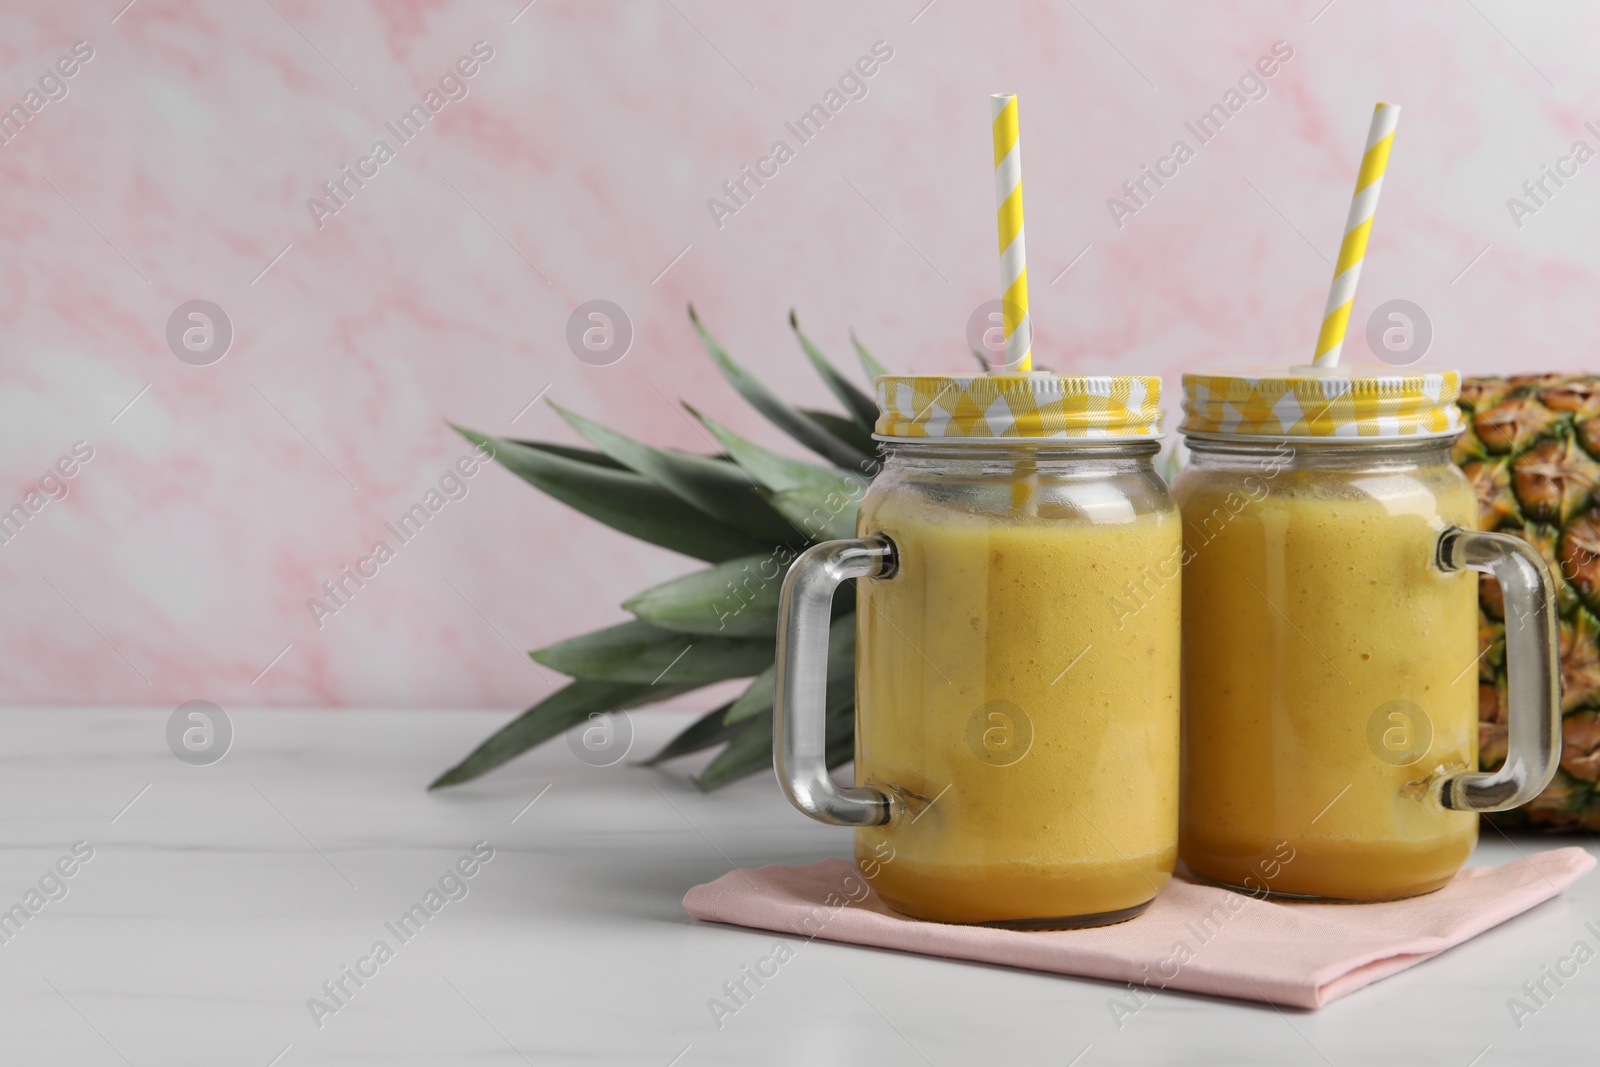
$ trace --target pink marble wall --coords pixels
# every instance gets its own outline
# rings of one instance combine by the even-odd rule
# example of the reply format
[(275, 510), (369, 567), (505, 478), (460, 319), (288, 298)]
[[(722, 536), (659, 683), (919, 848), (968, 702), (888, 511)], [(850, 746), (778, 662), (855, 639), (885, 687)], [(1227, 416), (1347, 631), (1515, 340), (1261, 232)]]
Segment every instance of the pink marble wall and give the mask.
[[(0, 106), (40, 104), (1, 147), (0, 509), (22, 501), (78, 441), (93, 453), (0, 551), (0, 702), (520, 706), (549, 690), (518, 651), (621, 618), (620, 599), (693, 563), (619, 537), (489, 468), (320, 630), (306, 602), (468, 452), (445, 419), (494, 432), (573, 439), (541, 395), (673, 446), (704, 446), (672, 402), (684, 396), (743, 431), (763, 431), (700, 351), (684, 312), (691, 300), (731, 349), (791, 397), (827, 403), (784, 325), (790, 307), (841, 361), (853, 327), (892, 369), (966, 369), (966, 317), (997, 290), (986, 94), (1020, 93), (1037, 354), (1054, 369), (1167, 373), (1222, 360), (1296, 360), (1310, 353), (1371, 104), (1385, 98), (1405, 107), (1355, 320), (1392, 297), (1426, 308), (1437, 335), (1424, 366), (1517, 370), (1591, 365), (1600, 163), (1586, 163), (1530, 215), (1514, 220), (1506, 201), (1581, 140), (1600, 148), (1595, 7), (1574, 3), (1187, 2), (714, 4), (708, 0), (395, 2), (100, 0), (9, 5), (0, 44)], [(878, 41), (893, 57), (738, 213), (715, 220), (706, 202), (777, 139)], [(1162, 155), (1278, 41), (1294, 53), (1218, 135), (1119, 227), (1107, 200)], [(575, 359), (563, 340), (568, 314), (593, 297), (625, 307), (638, 335), (622, 362), (599, 368)], [(189, 366), (169, 350), (165, 325), (177, 305), (198, 297), (224, 308), (236, 337), (219, 363)], [(385, 129), (479, 43), (480, 60), (419, 136), (402, 145)], [(306, 202), (383, 138), (395, 152), (335, 213), (315, 219)], [(48, 74), (82, 40), (93, 57)]]

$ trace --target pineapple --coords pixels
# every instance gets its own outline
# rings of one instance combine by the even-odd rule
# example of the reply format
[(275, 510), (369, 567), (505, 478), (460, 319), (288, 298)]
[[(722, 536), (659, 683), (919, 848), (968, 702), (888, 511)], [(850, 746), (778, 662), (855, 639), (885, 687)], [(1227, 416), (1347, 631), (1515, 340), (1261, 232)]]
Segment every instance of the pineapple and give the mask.
[[(1464, 384), (1461, 404), (1468, 427), (1454, 447), (1454, 458), (1477, 489), (1481, 528), (1516, 533), (1538, 549), (1550, 567), (1558, 591), (1564, 750), (1554, 782), (1536, 799), (1521, 809), (1489, 817), (1498, 824), (1551, 831), (1600, 830), (1600, 599), (1600, 376), (1546, 374), (1505, 378), (1474, 378)], [(1497, 584), (1485, 577), (1480, 582), (1480, 765), (1495, 770), (1506, 758), (1506, 668), (1504, 650), (1505, 608)]]
[[(516, 717), (430, 785), (430, 790), (471, 780), (596, 715), (644, 705), (729, 679), (752, 679), (740, 697), (703, 715), (648, 761), (652, 764), (724, 745), (696, 782), (707, 791), (772, 766), (775, 641), (779, 590), (788, 565), (813, 542), (854, 535), (857, 500), (878, 468), (873, 434), (877, 401), (838, 371), (789, 318), (800, 346), (846, 414), (793, 408), (732, 359), (689, 311), (691, 319), (713, 361), (740, 394), (779, 428), (828, 462), (828, 466), (793, 459), (742, 437), (691, 407), (687, 409), (724, 451), (714, 456), (654, 448), (562, 408), (556, 410), (593, 448), (494, 437), (456, 427), (469, 441), (491, 447), (498, 462), (549, 495), (625, 533), (711, 565), (644, 591), (623, 604), (634, 619), (532, 652), (532, 659), (571, 677), (574, 681)], [(840, 668), (829, 678), (827, 710), (829, 767), (853, 759), (854, 597), (837, 599), (831, 662)], [(859, 342), (854, 343), (863, 370), (870, 380), (885, 372)]]
[[(623, 605), (634, 619), (530, 653), (535, 660), (574, 678), (570, 684), (516, 717), (430, 785), (433, 789), (474, 779), (597, 714), (632, 708), (731, 679), (752, 679), (738, 698), (703, 715), (664, 747), (651, 764), (722, 745), (696, 783), (707, 791), (772, 766), (773, 663), (779, 589), (785, 569), (810, 543), (852, 534), (862, 487), (878, 469), (871, 434), (877, 411), (873, 398), (841, 374), (789, 318), (798, 342), (846, 414), (797, 409), (771, 392), (724, 351), (690, 310), (691, 319), (713, 360), (739, 393), (779, 428), (827, 461), (827, 465), (796, 460), (745, 439), (693, 408), (688, 409), (724, 451), (711, 457), (654, 448), (563, 409), (556, 409), (594, 449), (493, 437), (457, 427), (468, 440), (493, 446), (498, 462), (551, 496), (625, 533), (701, 560), (707, 567), (639, 593)], [(1478, 491), (1481, 529), (1516, 532), (1547, 559), (1558, 589), (1564, 750), (1554, 782), (1524, 808), (1490, 817), (1498, 824), (1554, 831), (1600, 828), (1600, 374), (1468, 379), (1460, 402), (1468, 424), (1452, 455)], [(1496, 582), (1480, 579), (1480, 765), (1495, 770), (1506, 758), (1505, 608)], [(853, 597), (837, 601), (828, 695), (828, 763), (837, 767), (853, 758)], [(857, 341), (860, 364), (870, 379), (884, 370)]]

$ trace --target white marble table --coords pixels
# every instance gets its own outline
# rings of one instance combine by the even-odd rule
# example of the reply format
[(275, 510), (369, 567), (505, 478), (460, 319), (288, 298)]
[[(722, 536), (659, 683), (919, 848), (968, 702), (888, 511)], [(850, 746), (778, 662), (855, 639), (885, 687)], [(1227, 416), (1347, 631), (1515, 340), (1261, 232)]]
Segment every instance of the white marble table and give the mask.
[[(1600, 877), (1444, 956), (1313, 1013), (1163, 994), (1118, 1030), (1106, 1003), (1118, 986), (792, 939), (796, 956), (719, 1030), (706, 1004), (726, 981), (771, 951), (776, 935), (690, 922), (679, 905), (685, 888), (739, 866), (847, 855), (848, 834), (811, 823), (787, 807), (769, 777), (704, 797), (685, 778), (687, 768), (587, 767), (560, 741), (464, 788), (430, 796), (422, 786), (503, 719), (503, 713), (233, 712), (235, 738), (227, 757), (208, 767), (180, 763), (164, 739), (168, 711), (37, 710), (0, 712), (5, 739), (0, 789), (0, 908), (9, 908), (42, 881), (52, 895), (0, 948), (0, 1063), (65, 1065), (566, 1064), (1026, 1065), (1191, 1063), (1496, 1065), (1594, 1062), (1600, 1043), (1600, 961), (1591, 962), (1518, 1031), (1505, 1001), (1583, 938), (1583, 921), (1600, 919)], [(403, 942), (388, 928), (482, 840), (494, 856), (445, 888), (457, 895)], [(635, 754), (652, 751), (687, 715), (641, 712)], [(1474, 862), (1500, 863), (1544, 843), (1489, 837)], [(351, 994), (316, 1021), (306, 1002), (338, 979)], [(67, 878), (46, 877), (80, 840), (94, 853)], [(380, 938), (394, 949), (385, 962), (368, 956)], [(343, 967), (368, 971), (359, 988)]]

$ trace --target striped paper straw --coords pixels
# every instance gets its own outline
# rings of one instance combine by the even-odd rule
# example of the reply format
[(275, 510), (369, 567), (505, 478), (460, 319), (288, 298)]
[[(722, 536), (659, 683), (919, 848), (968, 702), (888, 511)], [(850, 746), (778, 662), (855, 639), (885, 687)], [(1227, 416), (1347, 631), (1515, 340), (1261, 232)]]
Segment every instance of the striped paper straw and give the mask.
[(1314, 366), (1333, 367), (1338, 365), (1362, 265), (1400, 111), (1399, 106), (1380, 102), (1375, 108), (1329, 296), (1314, 358)]
[(1001, 270), (1006, 370), (1031, 373), (1031, 321), (1028, 314), (1027, 278), (1023, 224), (1023, 203), (1017, 99), (1014, 94), (992, 94), (992, 102), (997, 214)]

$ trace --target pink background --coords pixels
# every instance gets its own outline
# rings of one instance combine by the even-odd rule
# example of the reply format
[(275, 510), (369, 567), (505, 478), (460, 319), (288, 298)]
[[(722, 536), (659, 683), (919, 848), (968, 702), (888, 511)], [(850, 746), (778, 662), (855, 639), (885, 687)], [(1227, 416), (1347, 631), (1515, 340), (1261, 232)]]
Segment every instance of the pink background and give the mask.
[[(5, 5), (0, 106), (10, 107), (79, 39), (95, 55), (1, 152), (0, 510), (22, 500), (49, 466), (83, 439), (95, 456), (0, 552), (0, 702), (523, 706), (550, 690), (518, 651), (621, 619), (624, 596), (696, 565), (607, 531), (497, 469), (485, 470), (320, 631), (306, 604), (469, 449), (444, 420), (496, 433), (575, 440), (540, 394), (658, 443), (704, 449), (677, 398), (787, 448), (720, 380), (684, 315), (690, 300), (733, 353), (800, 402), (831, 407), (786, 328), (788, 308), (843, 366), (852, 327), (891, 369), (969, 370), (963, 331), (970, 311), (998, 294), (987, 93), (1020, 94), (1037, 357), (1056, 370), (1166, 373), (1229, 360), (1304, 360), (1314, 341), (1369, 114), (1380, 98), (1404, 107), (1346, 356), (1366, 357), (1362, 328), (1379, 302), (1405, 297), (1428, 311), (1436, 340), (1422, 367), (1517, 370), (1591, 366), (1600, 162), (1589, 163), (1518, 229), (1505, 200), (1590, 133), (1600, 81), (1592, 62), (1600, 13), (1592, 4), (1433, 3), (933, 3), (739, 5), (683, 0), (581, 5), (574, 0), (358, 3), (101, 1)], [(1279, 39), (1295, 51), (1255, 100), (1119, 230), (1105, 202), (1161, 155)], [(705, 201), (769, 146), (880, 39), (894, 57), (738, 214), (715, 226)], [(564, 343), (567, 316), (594, 297), (626, 308), (637, 334), (628, 356), (607, 368), (580, 363)], [(194, 297), (223, 306), (237, 333), (230, 352), (211, 367), (180, 363), (164, 340), (168, 315)], [(383, 130), (481, 39), (495, 54), (415, 140), (401, 147)], [(382, 136), (397, 155), (319, 230), (305, 202)]]

